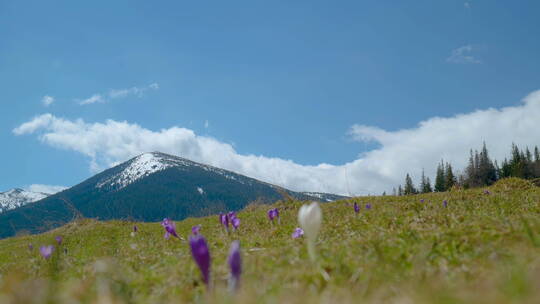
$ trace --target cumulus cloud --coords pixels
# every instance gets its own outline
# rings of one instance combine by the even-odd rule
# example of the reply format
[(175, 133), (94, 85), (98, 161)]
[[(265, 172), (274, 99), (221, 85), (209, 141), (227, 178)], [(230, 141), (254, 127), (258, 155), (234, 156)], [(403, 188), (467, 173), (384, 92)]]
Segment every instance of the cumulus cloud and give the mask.
[(64, 190), (68, 188), (64, 186), (51, 185), (37, 184), (33, 184), (26, 187), (25, 190), (33, 192), (37, 192), (49, 194), (54, 194)]
[(522, 103), (512, 107), (480, 110), (451, 117), (435, 117), (421, 122), (414, 128), (390, 131), (375, 127), (355, 124), (349, 131), (353, 139), (360, 141), (370, 141), (378, 143), (379, 147), (368, 152), (360, 154), (356, 160), (340, 165), (321, 164), (317, 165), (303, 165), (290, 160), (258, 155), (245, 155), (237, 153), (233, 146), (211, 137), (198, 135), (190, 129), (175, 127), (154, 131), (129, 122), (109, 120), (92, 124), (81, 120), (69, 120), (49, 114), (40, 115), (12, 130), (16, 135), (36, 134), (43, 143), (59, 148), (76, 151), (89, 157), (91, 169), (95, 171), (117, 164), (141, 153), (151, 151), (161, 151), (230, 170), (298, 191), (316, 191), (355, 195), (382, 193), (401, 183), (406, 172), (418, 179), (423, 167), (433, 179), (436, 164), (443, 158), (451, 162), (457, 170), (463, 169), (466, 164), (469, 148), (479, 148), (484, 140), (492, 156), (500, 160), (508, 153), (511, 143), (533, 146), (540, 143), (540, 129), (536, 126), (540, 114), (540, 90), (526, 97)]
[(43, 105), (47, 107), (47, 106), (51, 105), (55, 101), (54, 97), (46, 95), (42, 98), (42, 101), (41, 99)]
[(478, 64), (483, 63), (478, 59), (471, 54), (473, 51), (473, 46), (471, 45), (467, 45), (463, 46), (453, 50), (451, 55), (445, 60), (450, 63), (465, 64)]
[(160, 86), (156, 83), (153, 83), (143, 87), (137, 87), (135, 86), (130, 88), (122, 89), (111, 89), (108, 93), (104, 94), (95, 94), (88, 98), (82, 100), (76, 99), (81, 105), (85, 105), (97, 103), (104, 103), (111, 100), (115, 99), (124, 98), (131, 96), (141, 97), (149, 90), (158, 90)]

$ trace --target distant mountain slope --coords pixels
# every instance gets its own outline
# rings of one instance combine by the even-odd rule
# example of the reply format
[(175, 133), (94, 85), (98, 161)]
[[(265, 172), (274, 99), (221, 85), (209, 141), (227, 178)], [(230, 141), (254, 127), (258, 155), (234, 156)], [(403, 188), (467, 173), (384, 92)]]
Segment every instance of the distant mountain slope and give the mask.
[(15, 188), (5, 192), (0, 192), (0, 213), (20, 207), (32, 202), (40, 200), (48, 196), (49, 194), (38, 192), (27, 191), (19, 188)]
[(178, 220), (188, 217), (202, 216), (232, 210), (239, 210), (254, 201), (269, 203), (281, 199), (286, 195), (303, 200), (331, 201), (342, 197), (335, 195), (316, 193), (303, 193), (295, 192), (229, 171), (191, 161), (183, 158), (156, 152), (142, 154), (117, 166), (104, 171), (71, 188), (43, 199), (37, 202), (0, 214), (0, 238), (7, 237), (23, 231), (33, 233), (45, 231), (63, 224), (79, 216), (103, 219), (132, 219), (142, 221), (159, 221), (166, 216)]

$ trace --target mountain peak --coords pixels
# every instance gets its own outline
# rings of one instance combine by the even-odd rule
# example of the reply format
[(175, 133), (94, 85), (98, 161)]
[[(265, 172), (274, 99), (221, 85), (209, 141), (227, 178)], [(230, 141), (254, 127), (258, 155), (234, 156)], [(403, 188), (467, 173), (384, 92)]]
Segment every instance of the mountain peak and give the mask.
[(9, 210), (17, 208), (27, 204), (33, 202), (40, 200), (48, 196), (48, 194), (37, 192), (27, 191), (19, 188), (15, 188), (4, 192), (0, 192), (0, 213)]
[[(183, 170), (190, 167), (197, 167), (207, 171), (213, 172), (223, 176), (228, 179), (234, 180), (238, 180), (238, 174), (229, 171), (204, 164), (195, 162), (181, 157), (159, 152), (147, 152), (139, 155), (124, 163), (119, 165), (120, 171), (110, 176), (107, 176), (96, 185), (97, 188), (104, 188), (121, 189), (138, 180), (163, 170), (174, 167)], [(239, 180), (240, 184), (245, 181)]]
[(154, 173), (171, 167), (163, 158), (162, 153), (156, 152), (147, 152), (137, 156), (126, 163), (125, 168), (118, 173), (104, 180), (97, 184), (97, 188), (101, 188), (107, 186), (118, 188), (123, 188), (137, 180)]

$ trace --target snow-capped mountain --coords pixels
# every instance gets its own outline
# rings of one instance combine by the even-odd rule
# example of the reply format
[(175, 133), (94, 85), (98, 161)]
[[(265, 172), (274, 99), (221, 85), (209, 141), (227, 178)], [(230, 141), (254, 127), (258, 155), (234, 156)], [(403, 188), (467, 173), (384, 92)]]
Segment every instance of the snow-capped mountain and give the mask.
[(174, 167), (180, 170), (186, 171), (193, 167), (201, 168), (206, 171), (215, 173), (229, 179), (236, 180), (241, 183), (245, 182), (240, 175), (221, 169), (211, 166), (195, 162), (182, 158), (158, 152), (149, 152), (140, 155), (127, 162), (123, 169), (119, 172), (101, 181), (97, 184), (97, 188), (106, 188), (118, 190), (123, 188), (135, 182), (140, 179), (162, 170)]
[(29, 203), (38, 201), (50, 195), (45, 193), (39, 192), (35, 192), (23, 190), (23, 189), (16, 188), (5, 192), (0, 192), (0, 213), (23, 206)]
[(30, 232), (39, 232), (48, 230), (66, 223), (77, 217), (97, 218), (105, 220), (110, 219), (133, 219), (141, 221), (158, 221), (166, 217), (178, 220), (188, 217), (204, 216), (222, 212), (239, 210), (251, 203), (271, 203), (281, 199), (292, 197), (296, 199), (326, 201), (341, 199), (341, 196), (322, 193), (306, 193), (296, 192), (239, 174), (179, 157), (157, 152), (142, 154), (130, 160), (104, 171), (73, 187), (40, 200), (0, 214), (0, 238), (13, 235), (22, 230)]

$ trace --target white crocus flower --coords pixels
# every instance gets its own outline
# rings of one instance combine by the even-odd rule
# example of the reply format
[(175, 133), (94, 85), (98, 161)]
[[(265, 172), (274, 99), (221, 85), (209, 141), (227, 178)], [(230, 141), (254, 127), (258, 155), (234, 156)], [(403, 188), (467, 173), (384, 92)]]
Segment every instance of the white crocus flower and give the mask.
[(308, 249), (308, 253), (312, 261), (316, 260), (315, 246), (315, 242), (317, 238), (321, 226), (322, 220), (322, 210), (317, 202), (313, 202), (308, 205), (303, 205), (300, 209), (298, 215), (298, 220), (301, 227), (304, 231), (307, 241)]

